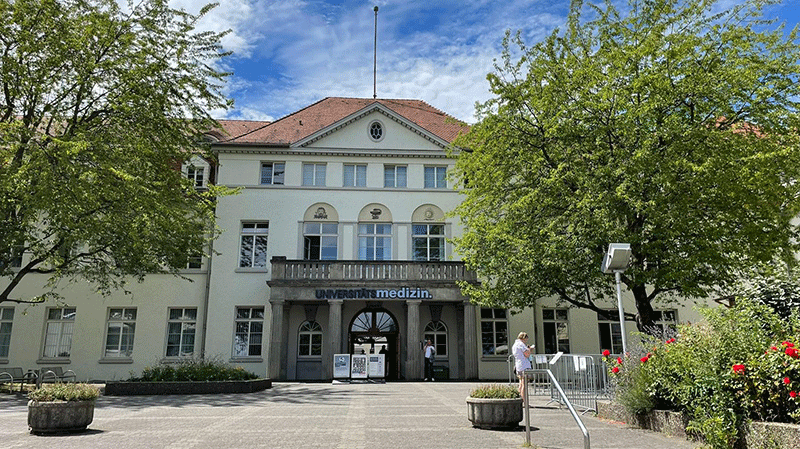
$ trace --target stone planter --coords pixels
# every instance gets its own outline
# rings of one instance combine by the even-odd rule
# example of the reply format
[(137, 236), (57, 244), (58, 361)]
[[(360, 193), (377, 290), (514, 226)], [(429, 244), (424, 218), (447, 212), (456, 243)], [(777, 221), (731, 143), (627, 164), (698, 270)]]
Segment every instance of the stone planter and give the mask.
[(468, 397), (466, 400), (468, 417), (473, 426), (481, 428), (500, 428), (517, 427), (523, 418), (522, 398), (505, 399), (477, 398)]
[(87, 427), (92, 421), (95, 404), (95, 400), (83, 401), (65, 401), (43, 402), (31, 400), (28, 404), (28, 425), (32, 434), (71, 433), (85, 431)]

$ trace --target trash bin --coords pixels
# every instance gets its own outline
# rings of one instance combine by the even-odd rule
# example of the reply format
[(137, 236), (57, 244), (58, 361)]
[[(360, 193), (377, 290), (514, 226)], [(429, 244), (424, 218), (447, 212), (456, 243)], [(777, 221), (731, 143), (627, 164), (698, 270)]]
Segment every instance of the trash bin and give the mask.
[(433, 375), (434, 379), (439, 380), (449, 380), (449, 366), (435, 365), (433, 367)]

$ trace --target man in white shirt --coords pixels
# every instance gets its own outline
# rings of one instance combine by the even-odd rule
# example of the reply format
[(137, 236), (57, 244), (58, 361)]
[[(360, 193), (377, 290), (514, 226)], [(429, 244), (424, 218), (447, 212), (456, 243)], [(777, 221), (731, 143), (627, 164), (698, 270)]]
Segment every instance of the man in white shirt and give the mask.
[(424, 349), (425, 364), (424, 369), (424, 382), (429, 380), (434, 381), (433, 374), (433, 358), (435, 354), (435, 350), (431, 340), (429, 338), (426, 342), (426, 345)]

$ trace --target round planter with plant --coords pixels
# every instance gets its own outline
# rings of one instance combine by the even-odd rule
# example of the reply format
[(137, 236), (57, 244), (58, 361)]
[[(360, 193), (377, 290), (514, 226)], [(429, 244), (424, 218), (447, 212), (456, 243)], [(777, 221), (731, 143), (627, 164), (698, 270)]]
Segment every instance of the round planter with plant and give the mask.
[(519, 393), (517, 385), (508, 385), (494, 384), (492, 385), (482, 385), (471, 391), (466, 400), (468, 408), (468, 418), (474, 427), (485, 428), (502, 428), (517, 427), (523, 418), (522, 398)]
[(100, 391), (92, 385), (81, 383), (57, 383), (50, 385), (45, 385), (40, 388), (29, 393), (28, 412), (28, 425), (32, 434), (70, 433), (85, 431), (88, 425), (92, 422), (95, 403)]

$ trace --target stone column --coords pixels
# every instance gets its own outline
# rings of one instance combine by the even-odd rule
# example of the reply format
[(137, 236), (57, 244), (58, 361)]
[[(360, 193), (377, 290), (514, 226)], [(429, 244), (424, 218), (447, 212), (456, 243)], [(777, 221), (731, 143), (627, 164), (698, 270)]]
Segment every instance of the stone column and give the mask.
[(269, 348), (269, 365), (267, 370), (267, 374), (270, 379), (276, 380), (280, 378), (281, 369), (283, 364), (282, 356), (283, 352), (283, 346), (287, 343), (283, 341), (283, 325), (284, 321), (283, 317), (285, 300), (270, 300), (271, 306), (271, 326)]
[(419, 308), (422, 300), (406, 300), (407, 310), (407, 326), (406, 349), (406, 357), (405, 376), (407, 380), (418, 380), (422, 378), (422, 369), (421, 362), (422, 356), (420, 344), (420, 321)]
[(463, 378), (467, 380), (478, 379), (478, 355), (479, 347), (477, 339), (476, 307), (468, 302), (464, 302), (464, 341), (465, 345), (464, 362), (464, 369)]
[(342, 311), (343, 299), (328, 300), (329, 308), (328, 333), (327, 331), (329, 344), (325, 345), (325, 351), (323, 351), (323, 375), (328, 379), (333, 379), (333, 367), (332, 363), (334, 354), (341, 353), (342, 327)]

